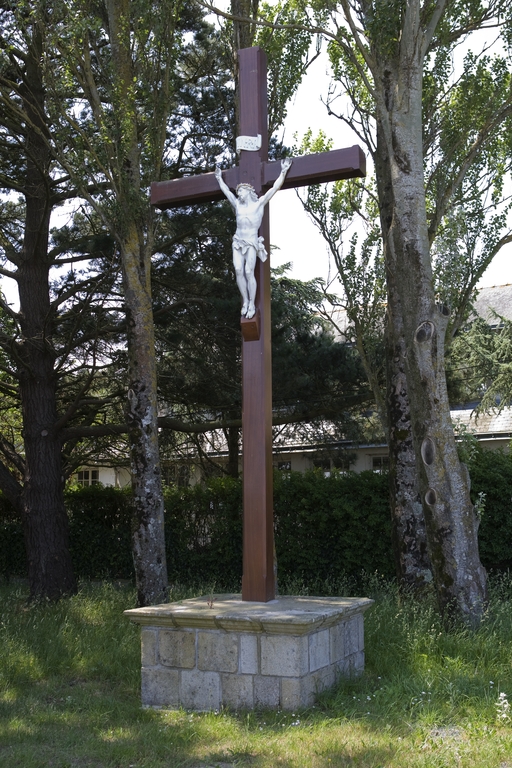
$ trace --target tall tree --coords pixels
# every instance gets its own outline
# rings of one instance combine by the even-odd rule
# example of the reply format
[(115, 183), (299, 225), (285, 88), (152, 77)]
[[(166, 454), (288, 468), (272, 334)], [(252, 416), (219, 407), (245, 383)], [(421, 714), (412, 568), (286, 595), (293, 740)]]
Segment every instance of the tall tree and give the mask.
[[(494, 76), (490, 99), (481, 100), (477, 123), (457, 137), (451, 135), (448, 121), (435, 132), (437, 153), (423, 145), (434, 119), (424, 125), (424, 73), (431, 74), (455, 42), (502, 11), (499, 3), (481, 4), (466, 10), (456, 3), (439, 2), (432, 6), (413, 0), (404, 7), (398, 4), (374, 7), (364, 3), (340, 3), (346, 27), (339, 30), (336, 42), (341, 70), (348, 64), (363, 80), (373, 103), (377, 137), (373, 148), (388, 287), (388, 360), (396, 360), (394, 372), (403, 367), (405, 387), (393, 389), (407, 396), (416, 463), (436, 589), (441, 610), (446, 614), (453, 612), (475, 621), (481, 615), (486, 599), (486, 577), (478, 557), (477, 538), (478, 521), (470, 500), (467, 469), (459, 463), (451, 425), (444, 367), (444, 342), (451, 309), (437, 304), (433, 284), (430, 247), (451, 198), (474, 163), (495, 140), (496, 134), (511, 114), (510, 88), (506, 75)], [(407, 425), (409, 414), (392, 392), (393, 372), (389, 378), (390, 424)], [(433, 164), (427, 184), (425, 177), (425, 154)], [(433, 209), (428, 206), (424, 187), (432, 191)], [(458, 112), (445, 102), (444, 106), (453, 121)], [(398, 444), (390, 430), (391, 454)]]
[[(126, 403), (126, 416), (129, 429), (134, 519), (133, 550), (139, 605), (164, 601), (168, 590), (164, 540), (164, 516), (158, 446), (156, 361), (151, 294), (151, 257), (154, 250), (155, 224), (148, 200), (148, 181), (161, 179), (164, 151), (168, 150), (167, 131), (175, 98), (173, 89), (178, 52), (183, 45), (182, 2), (171, 0), (163, 3), (143, 3), (115, 0), (98, 3), (85, 1), (71, 4), (70, 13), (55, 45), (60, 48), (69, 73), (77, 88), (77, 98), (85, 100), (87, 107), (71, 151), (58, 158), (116, 243), (121, 260), (128, 353), (128, 393)], [(70, 128), (76, 125), (74, 99), (59, 119)]]
[[(385, 383), (381, 375), (382, 354), (386, 294), (380, 267), (380, 229), (371, 180), (333, 184), (332, 189), (310, 188), (302, 202), (328, 244), (343, 288), (343, 298), (336, 298), (334, 306), (343, 308), (342, 327), (336, 320), (336, 310), (329, 318), (340, 334), (353, 339), (359, 351), (384, 429), (388, 430), (388, 414), (385, 405)], [(479, 191), (474, 176), (483, 172), (480, 164), (456, 195), (450, 212), (433, 243), (435, 293), (452, 309), (447, 331), (448, 365), (450, 372), (448, 387), (450, 402), (466, 402), (479, 399), (476, 373), (469, 376), (466, 360), (472, 334), (456, 335), (469, 316), (478, 281), (493, 258), (512, 238), (506, 222), (510, 204), (507, 199), (499, 206), (496, 201), (496, 189)], [(422, 588), (431, 578), (430, 562), (427, 555), (425, 524), (419, 493), (413, 493), (415, 480), (414, 453), (409, 464), (402, 449), (392, 464), (390, 490), (395, 558), (399, 583), (408, 588)], [(327, 147), (322, 135), (313, 140), (307, 134), (300, 149), (307, 151), (322, 151)], [(358, 234), (349, 236), (355, 217), (357, 230), (363, 229), (364, 237), (359, 247)], [(393, 357), (388, 355), (388, 374), (393, 377)], [(391, 441), (402, 445), (410, 435)], [(403, 418), (394, 429), (403, 432)]]
[[(449, 0), (421, 4), (420, 0), (384, 3), (341, 0), (339, 4), (308, 3), (316, 22), (309, 30), (327, 35), (331, 42), (331, 54), (339, 76), (352, 100), (351, 124), (366, 142), (374, 157), (387, 278), (388, 306), (387, 340), (388, 358), (393, 364), (388, 376), (388, 409), (390, 416), (390, 449), (397, 466), (416, 466), (436, 589), (442, 613), (456, 613), (476, 622), (486, 602), (486, 576), (478, 558), (476, 517), (469, 496), (467, 471), (458, 460), (450, 421), (444, 369), (444, 343), (451, 310), (445, 305), (437, 305), (433, 285), (430, 247), (454, 193), (477, 161), (507, 134), (506, 125), (511, 113), (510, 75), (503, 57), (483, 80), (469, 76), (455, 104), (447, 80), (438, 88), (448, 70), (453, 46), (477, 28), (502, 25), (507, 16), (507, 4), (501, 0), (465, 5)], [(372, 118), (376, 121), (374, 132), (365, 130)], [(430, 168), (429, 179), (425, 178), (425, 157)], [(402, 451), (412, 458), (404, 463)], [(424, 106), (428, 123), (424, 126)], [(445, 120), (439, 123), (439, 110)]]
[[(366, 181), (337, 182), (331, 190), (324, 188), (310, 188), (302, 199), (303, 204), (327, 242), (343, 289), (343, 297), (335, 300), (328, 318), (340, 334), (353, 341), (359, 353), (367, 378), (372, 390), (381, 424), (388, 443), (395, 450), (390, 452), (390, 466), (389, 481), (393, 547), (398, 583), (406, 589), (422, 590), (432, 579), (430, 560), (428, 556), (424, 518), (417, 482), (411, 431), (404, 418), (408, 406), (403, 387), (404, 375), (403, 366), (397, 365), (399, 358), (391, 349), (384, 355), (386, 300), (386, 288), (378, 207), (371, 179)], [(314, 141), (307, 135), (301, 149), (308, 151), (323, 151), (326, 147), (324, 138), (320, 136)], [(359, 229), (363, 230), (362, 243), (358, 241), (361, 233), (349, 234), (355, 218)], [(340, 305), (346, 320), (340, 328), (337, 310)], [(394, 405), (395, 401), (400, 403), (399, 419)], [(386, 377), (391, 383), (386, 398)]]
[(119, 319), (112, 302), (104, 302), (115, 284), (117, 271), (112, 261), (112, 244), (107, 237), (99, 237), (93, 219), (84, 219), (79, 231), (63, 226), (58, 236), (50, 226), (50, 217), (76, 192), (54, 162), (56, 142), (66, 144), (53, 123), (55, 109), (66, 96), (65, 82), (58, 93), (48, 93), (48, 73), (55, 64), (55, 53), (51, 45), (51, 28), (60, 13), (44, 4), (4, 3), (1, 10), (2, 44), (0, 51), (0, 109), (2, 173), (0, 183), (5, 199), (0, 216), (0, 244), (3, 276), (18, 288), (19, 311), (4, 299), (0, 304), (2, 390), (5, 412), (21, 409), (20, 422), (4, 418), (0, 431), (0, 487), (19, 512), (24, 523), (31, 596), (55, 599), (76, 589), (67, 544), (67, 522), (62, 489), (67, 475), (81, 458), (78, 442), (69, 442), (63, 458), (64, 428), (78, 422), (92, 423), (109, 400), (106, 377), (102, 374), (102, 397), (90, 394), (98, 373), (105, 370), (104, 362)]
[[(46, 137), (49, 129), (46, 116), (42, 61), (45, 49), (45, 17), (39, 8), (25, 28), (25, 50), (23, 59), (11, 51), (10, 61), (19, 103), (25, 119), (24, 142), (25, 181), (22, 192), (25, 203), (24, 239), (21, 253), (11, 254), (13, 262), (17, 266), (16, 275), (20, 301), (19, 324), (22, 336), (17, 345), (18, 359), (17, 370), (22, 411), (25, 460), (21, 505), (28, 558), (30, 589), (32, 595), (54, 598), (76, 589), (68, 547), (67, 519), (62, 493), (61, 445), (54, 428), (57, 418), (54, 354), (48, 321), (51, 310), (48, 289), (48, 254), (49, 226), (52, 204), (50, 197), (51, 174), (50, 151)], [(41, 505), (39, 497), (42, 493), (45, 498)], [(6, 110), (12, 109), (12, 98)], [(51, 487), (47, 481), (48, 476), (52, 478)]]

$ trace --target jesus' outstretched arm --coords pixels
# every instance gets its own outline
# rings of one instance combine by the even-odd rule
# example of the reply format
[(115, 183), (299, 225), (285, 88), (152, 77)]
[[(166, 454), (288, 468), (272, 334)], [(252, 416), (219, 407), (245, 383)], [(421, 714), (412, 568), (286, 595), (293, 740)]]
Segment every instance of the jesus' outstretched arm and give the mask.
[(222, 171), (220, 167), (216, 165), (215, 174), (216, 178), (219, 185), (222, 191), (234, 209), (236, 210), (237, 198), (225, 183), (222, 177)]
[(284, 182), (287, 173), (292, 163), (292, 158), (284, 158), (281, 162), (281, 172), (271, 189), (266, 192), (260, 199), (264, 207), (266, 205), (276, 192), (280, 189)]

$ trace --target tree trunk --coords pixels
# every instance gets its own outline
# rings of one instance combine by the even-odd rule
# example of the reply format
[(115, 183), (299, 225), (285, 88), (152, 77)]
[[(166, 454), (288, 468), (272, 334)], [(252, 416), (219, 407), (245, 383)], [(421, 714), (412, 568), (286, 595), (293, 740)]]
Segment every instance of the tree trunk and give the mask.
[(116, 139), (119, 153), (118, 163), (113, 169), (119, 213), (117, 221), (112, 225), (121, 248), (127, 329), (127, 339), (129, 363), (129, 385), (127, 403), (127, 419), (129, 428), (133, 501), (133, 554), (139, 607), (166, 601), (168, 587), (165, 545), (164, 508), (158, 445), (156, 363), (150, 276), (151, 264), (151, 218), (147, 202), (141, 199), (140, 156), (136, 105), (133, 94), (134, 73), (130, 40), (130, 0), (106, 0), (113, 66), (115, 74), (115, 118), (119, 127), (119, 135)]
[(23, 102), (26, 118), (26, 213), (23, 249), (17, 275), (20, 304), (20, 322), (23, 338), (18, 347), (19, 365), (18, 372), (22, 408), (25, 467), (24, 485), (21, 500), (29, 574), (31, 597), (56, 599), (77, 590), (69, 550), (68, 523), (63, 494), (64, 481), (61, 463), (61, 443), (54, 429), (57, 418), (55, 360), (51, 342), (51, 314), (49, 292), (48, 244), (50, 212), (49, 174), (50, 162), (44, 113), (44, 92), (41, 69), (43, 43), (40, 27), (35, 23), (32, 41), (28, 48), (26, 82), (23, 88)]
[(422, 131), (422, 74), (423, 62), (419, 49), (420, 29), (419, 8), (414, 4), (407, 9), (408, 19), (404, 24), (399, 56), (378, 60), (375, 75), (377, 122), (389, 161), (392, 201), (392, 217), (386, 237), (386, 266), (388, 274), (394, 275), (402, 312), (404, 360), (417, 471), (426, 524), (428, 545), (439, 606), (444, 615), (457, 614), (474, 623), (481, 617), (487, 598), (486, 573), (479, 560), (477, 537), (478, 521), (470, 499), (468, 473), (459, 461), (451, 422), (444, 367), (444, 342), (449, 310), (436, 306), (433, 288), (427, 227), (423, 172)]
[(389, 481), (393, 550), (398, 581), (401, 587), (418, 591), (432, 581), (431, 563), (428, 553), (425, 522), (420, 494), (411, 424), (411, 418), (405, 371), (405, 348), (401, 325), (401, 318), (395, 286), (391, 287), (388, 279), (388, 301), (386, 334), (387, 398), (389, 429), (388, 434), (390, 466)]
[(240, 438), (240, 431), (238, 427), (228, 427), (226, 432), (228, 451), (228, 455), (227, 472), (228, 476), (238, 479), (239, 475), (239, 456), (240, 450), (239, 446)]
[[(255, 24), (246, 23), (239, 21), (233, 21), (233, 37), (235, 53), (239, 49), (251, 47), (253, 44), (256, 28)], [(235, 17), (255, 19), (258, 13), (259, 0), (231, 0), (231, 12)]]
[[(406, 349), (405, 348), (401, 305), (394, 272), (388, 269), (386, 277), (387, 293), (387, 307), (385, 332), (386, 354), (387, 392), (386, 396), (389, 452), (389, 484), (393, 550), (397, 577), (400, 587), (416, 591), (421, 590), (432, 580), (432, 568), (428, 552), (425, 521), (421, 499), (414, 447), (405, 368)], [(375, 158), (379, 204), (385, 258), (388, 265), (387, 248), (390, 227), (393, 219), (393, 192), (390, 174), (390, 165), (383, 139), (379, 129), (377, 135), (377, 150)]]
[(147, 280), (141, 282), (139, 268), (139, 244), (135, 227), (131, 241), (127, 241), (123, 254), (123, 277), (127, 318), (129, 367), (129, 386), (127, 404), (127, 422), (129, 427), (133, 502), (133, 554), (139, 607), (164, 602), (167, 597), (167, 574), (164, 523), (164, 509), (158, 441), (157, 415), (157, 387), (153, 320), (149, 282), (150, 263), (145, 264)]

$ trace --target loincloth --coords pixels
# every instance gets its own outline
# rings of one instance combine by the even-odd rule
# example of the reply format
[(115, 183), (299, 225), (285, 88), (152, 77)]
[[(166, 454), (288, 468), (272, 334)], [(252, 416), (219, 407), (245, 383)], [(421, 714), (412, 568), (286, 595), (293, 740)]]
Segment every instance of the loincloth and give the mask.
[(233, 247), (240, 251), (243, 257), (245, 257), (249, 248), (254, 248), (258, 257), (264, 262), (267, 259), (268, 255), (265, 248), (264, 239), (261, 235), (257, 240), (252, 241), (244, 239), (235, 234), (233, 238)]

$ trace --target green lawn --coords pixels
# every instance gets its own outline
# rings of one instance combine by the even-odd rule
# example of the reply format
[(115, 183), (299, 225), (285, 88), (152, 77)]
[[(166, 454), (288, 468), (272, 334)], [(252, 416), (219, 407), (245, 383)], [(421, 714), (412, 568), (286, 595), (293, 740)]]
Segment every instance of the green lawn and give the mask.
[[(1, 586), (0, 653), (0, 768), (151, 768), (251, 766), (255, 768), (331, 768), (345, 766), (398, 768), (435, 767), (512, 768), (512, 722), (508, 716), (508, 701), (512, 701), (512, 580), (503, 577), (492, 580), (492, 604), (482, 627), (475, 633), (461, 628), (448, 633), (442, 628), (429, 598), (420, 603), (398, 597), (394, 587), (370, 578), (365, 591), (377, 601), (366, 615), (366, 672), (360, 679), (343, 682), (333, 693), (323, 696), (313, 708), (292, 713), (276, 712), (191, 714), (187, 712), (141, 710), (139, 700), (139, 629), (123, 618), (122, 611), (134, 605), (134, 590), (106, 585), (83, 585), (77, 596), (57, 604), (26, 606), (26, 593), (21, 587)], [(190, 595), (176, 592), (172, 599)]]

